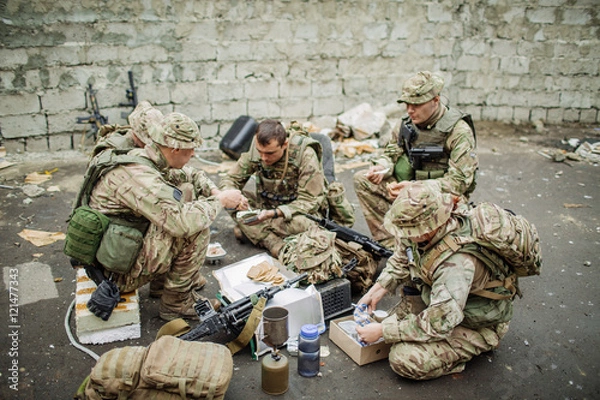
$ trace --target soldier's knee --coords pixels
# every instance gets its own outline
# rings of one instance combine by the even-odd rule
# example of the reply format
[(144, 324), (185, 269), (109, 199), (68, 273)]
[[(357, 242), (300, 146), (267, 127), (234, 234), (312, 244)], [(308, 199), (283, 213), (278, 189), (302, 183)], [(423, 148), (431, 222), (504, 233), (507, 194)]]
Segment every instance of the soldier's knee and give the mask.
[(426, 380), (432, 378), (432, 372), (440, 367), (439, 360), (435, 360), (426, 352), (421, 351), (414, 345), (406, 343), (398, 343), (392, 347), (389, 357), (390, 366), (395, 373), (405, 378), (416, 380)]

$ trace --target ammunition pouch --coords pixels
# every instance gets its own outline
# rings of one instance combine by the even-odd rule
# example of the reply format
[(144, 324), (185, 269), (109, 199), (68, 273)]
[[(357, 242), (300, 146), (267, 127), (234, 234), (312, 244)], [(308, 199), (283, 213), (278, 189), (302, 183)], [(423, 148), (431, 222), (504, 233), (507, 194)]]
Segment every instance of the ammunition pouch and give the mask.
[(121, 218), (113, 217), (106, 231), (105, 231), (96, 255), (98, 262), (108, 271), (120, 274), (125, 274), (129, 272), (135, 263), (143, 244), (145, 232), (150, 224), (146, 219), (133, 221)]
[(394, 167), (394, 176), (398, 182), (414, 180), (415, 172), (413, 168), (407, 155), (403, 153), (398, 159)]
[(91, 265), (95, 264), (97, 252), (104, 234), (110, 223), (110, 218), (102, 213), (87, 206), (81, 206), (74, 210), (68, 224), (64, 249), (64, 253), (68, 256), (86, 265)]

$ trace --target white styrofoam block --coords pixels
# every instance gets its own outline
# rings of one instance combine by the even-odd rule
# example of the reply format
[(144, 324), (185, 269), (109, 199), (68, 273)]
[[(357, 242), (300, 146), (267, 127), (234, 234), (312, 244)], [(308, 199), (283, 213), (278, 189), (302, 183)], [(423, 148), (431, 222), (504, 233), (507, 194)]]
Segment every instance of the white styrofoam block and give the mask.
[(107, 321), (97, 317), (88, 310), (86, 305), (96, 287), (95, 283), (88, 278), (83, 268), (79, 268), (77, 272), (76, 306), (75, 308), (76, 332), (79, 339), (82, 343), (92, 344), (107, 343), (119, 340), (125, 340), (139, 338), (141, 334), (141, 324), (139, 308), (139, 300), (138, 291), (120, 294), (126, 300), (118, 304)]

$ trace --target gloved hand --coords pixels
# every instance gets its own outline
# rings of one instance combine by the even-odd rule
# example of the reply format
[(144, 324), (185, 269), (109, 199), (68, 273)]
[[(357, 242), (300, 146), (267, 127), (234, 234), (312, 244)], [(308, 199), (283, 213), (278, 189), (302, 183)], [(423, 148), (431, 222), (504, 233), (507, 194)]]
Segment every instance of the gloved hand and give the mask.
[(96, 316), (106, 321), (107, 321), (118, 303), (125, 300), (120, 297), (120, 292), (116, 284), (108, 280), (103, 280), (92, 294), (90, 299), (87, 304), (87, 308)]

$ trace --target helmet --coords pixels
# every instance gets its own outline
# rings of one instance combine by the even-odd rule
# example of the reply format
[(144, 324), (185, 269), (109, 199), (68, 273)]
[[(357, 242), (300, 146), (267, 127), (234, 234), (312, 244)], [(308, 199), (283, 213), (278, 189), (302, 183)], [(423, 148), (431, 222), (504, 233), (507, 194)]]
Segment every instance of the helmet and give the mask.
[(151, 125), (149, 129), (149, 135), (153, 142), (170, 148), (189, 149), (197, 148), (202, 144), (202, 140), (198, 126), (190, 117), (180, 113), (173, 112), (165, 116), (160, 123)]
[(453, 196), (449, 193), (442, 192), (439, 184), (434, 181), (417, 181), (411, 183), (400, 191), (391, 208), (386, 214), (384, 218), (384, 227), (395, 236), (407, 238), (412, 238), (424, 235), (440, 227), (448, 221), (454, 206)]
[(403, 85), (401, 97), (397, 102), (399, 103), (418, 104), (423, 104), (433, 99), (434, 97), (439, 95), (444, 85), (444, 81), (442, 77), (427, 71), (422, 71), (405, 81)]
[(149, 126), (153, 124), (158, 124), (164, 117), (162, 113), (151, 105), (148, 101), (141, 101), (136, 107), (129, 116), (128, 118), (133, 134), (138, 138), (146, 145), (152, 142), (148, 132)]

